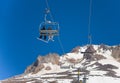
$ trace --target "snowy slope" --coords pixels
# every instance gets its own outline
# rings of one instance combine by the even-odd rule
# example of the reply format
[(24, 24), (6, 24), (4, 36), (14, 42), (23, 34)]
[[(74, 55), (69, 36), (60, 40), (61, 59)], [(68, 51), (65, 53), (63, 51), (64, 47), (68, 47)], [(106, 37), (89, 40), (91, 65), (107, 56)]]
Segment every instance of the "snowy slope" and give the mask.
[[(75, 83), (75, 82), (78, 78), (78, 73), (80, 73), (80, 77), (79, 79), (83, 81), (83, 77), (86, 75), (88, 79), (87, 82), (88, 83), (104, 83), (102, 82), (111, 83), (119, 83), (120, 81), (120, 62), (119, 62), (114, 58), (113, 57), (113, 50), (116, 46), (98, 45), (90, 45), (92, 46), (86, 45), (87, 46), (79, 47), (75, 48), (72, 52), (66, 54), (59, 57), (54, 54), (54, 57), (51, 56), (45, 57), (39, 57), (36, 62), (28, 67), (25, 71), (27, 71), (27, 73), (22, 74), (24, 75), (13, 77), (15, 78), (8, 79), (14, 82), (15, 81), (23, 81), (27, 83), (34, 83), (38, 81), (41, 83), (48, 83), (52, 82), (63, 83)], [(78, 72), (78, 68), (79, 70), (81, 72)], [(86, 52), (88, 53), (83, 53)], [(119, 49), (118, 51), (120, 51)], [(47, 58), (49, 57), (49, 59)], [(54, 59), (54, 63), (53, 61)], [(93, 51), (95, 52), (92, 52)]]

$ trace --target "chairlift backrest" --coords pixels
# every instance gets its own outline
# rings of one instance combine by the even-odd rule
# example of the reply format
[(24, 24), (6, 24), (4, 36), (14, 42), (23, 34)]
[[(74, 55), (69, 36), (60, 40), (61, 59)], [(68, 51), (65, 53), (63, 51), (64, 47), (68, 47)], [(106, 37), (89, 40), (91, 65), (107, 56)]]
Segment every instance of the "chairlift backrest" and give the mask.
[[(55, 22), (42, 22), (39, 27), (40, 34), (49, 35), (52, 34), (50, 35), (55, 35), (55, 36), (59, 34), (59, 24)], [(46, 33), (47, 34), (45, 34), (45, 33)]]

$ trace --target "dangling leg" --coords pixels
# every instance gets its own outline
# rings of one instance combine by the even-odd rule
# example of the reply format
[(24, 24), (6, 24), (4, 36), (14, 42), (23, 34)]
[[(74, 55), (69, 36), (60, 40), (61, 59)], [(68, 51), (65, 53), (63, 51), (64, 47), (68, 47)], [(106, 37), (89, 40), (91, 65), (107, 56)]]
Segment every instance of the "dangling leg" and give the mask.
[(52, 42), (53, 40), (54, 42), (53, 38), (53, 34), (51, 37)]
[(44, 35), (44, 39), (45, 41), (47, 37), (45, 36), (47, 35)]
[(54, 41), (53, 38), (53, 36), (51, 35), (49, 36), (48, 37), (48, 42), (49, 40)]
[(50, 40), (50, 36), (48, 36), (48, 42)]
[(41, 34), (39, 38), (42, 39), (42, 35)]

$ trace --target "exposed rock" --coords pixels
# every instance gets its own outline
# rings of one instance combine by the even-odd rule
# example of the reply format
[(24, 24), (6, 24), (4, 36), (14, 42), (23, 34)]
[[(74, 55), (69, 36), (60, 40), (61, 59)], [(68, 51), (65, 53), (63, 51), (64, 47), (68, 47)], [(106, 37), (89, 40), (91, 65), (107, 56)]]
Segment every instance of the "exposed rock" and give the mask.
[(98, 62), (94, 62), (96, 63), (89, 65), (89, 67), (93, 67), (94, 65), (99, 66), (103, 65)]
[(104, 75), (114, 77), (119, 77), (117, 76), (115, 71), (113, 71), (113, 69), (117, 69), (119, 68), (113, 65), (109, 64), (102, 65), (101, 63), (97, 62), (96, 63), (89, 65), (89, 67), (98, 66), (93, 69), (101, 70), (99, 71), (103, 70), (101, 71), (107, 71), (106, 75), (105, 73)]
[(52, 67), (48, 66), (44, 69), (47, 70), (51, 70), (51, 68)]
[(110, 70), (105, 74), (103, 75), (114, 77), (119, 77), (115, 74), (117, 73), (111, 70)]
[(44, 57), (39, 56), (35, 62), (34, 61), (33, 66), (37, 67), (38, 66), (42, 63), (44, 63), (43, 58)]
[(108, 69), (117, 69), (119, 68), (115, 66), (110, 64), (106, 64), (102, 66)]
[(93, 57), (97, 60), (106, 59), (106, 57), (104, 57), (104, 56), (99, 54), (95, 54)]
[(59, 59), (60, 59), (59, 55), (54, 53), (52, 55), (51, 53), (45, 56), (39, 56), (35, 62), (31, 65), (28, 67), (27, 68), (25, 71), (25, 73), (33, 73), (34, 74), (38, 72), (44, 68), (43, 62), (44, 63), (50, 63), (54, 64), (59, 65)]
[(96, 69), (99, 70), (107, 71), (113, 69), (117, 69), (119, 68), (113, 65), (109, 64), (102, 65), (102, 64), (98, 62), (94, 62), (96, 63), (89, 65), (89, 67), (97, 66)]
[(30, 73), (34, 71), (35, 67), (31, 65), (29, 66), (28, 66), (24, 73)]
[(116, 60), (120, 62), (120, 46), (116, 46), (116, 47), (112, 49), (112, 55)]
[(112, 48), (104, 44), (101, 44), (99, 48), (97, 49), (109, 50)]
[(97, 63), (97, 66), (99, 67), (95, 67), (99, 70), (108, 71), (112, 69), (117, 69), (119, 68), (113, 65), (109, 64), (107, 64), (103, 65), (99, 63)]
[(67, 57), (67, 61), (71, 63), (76, 63), (77, 62), (74, 58), (68, 59)]
[(45, 62), (49, 62), (47, 63), (51, 62), (53, 64), (59, 65), (59, 60), (60, 58), (58, 54), (55, 53), (51, 54), (52, 53), (48, 54), (45, 58), (45, 60), (48, 60)]
[(38, 65), (42, 63), (47, 63), (51, 62), (53, 64), (57, 64), (58, 65), (59, 64), (59, 60), (60, 58), (58, 54), (55, 53), (51, 54), (53, 53), (49, 53), (48, 55), (41, 57), (43, 56), (40, 56), (38, 57), (36, 62), (34, 64)]
[(33, 74), (36, 74), (37, 73), (44, 68), (44, 65), (42, 64), (38, 66), (34, 69)]
[(73, 48), (71, 52), (72, 53), (79, 53), (80, 46), (76, 46), (78, 47)]
[(38, 64), (45, 63), (44, 57), (42, 56), (38, 56), (38, 57), (35, 63), (33, 64), (37, 63), (36, 64), (40, 65)]

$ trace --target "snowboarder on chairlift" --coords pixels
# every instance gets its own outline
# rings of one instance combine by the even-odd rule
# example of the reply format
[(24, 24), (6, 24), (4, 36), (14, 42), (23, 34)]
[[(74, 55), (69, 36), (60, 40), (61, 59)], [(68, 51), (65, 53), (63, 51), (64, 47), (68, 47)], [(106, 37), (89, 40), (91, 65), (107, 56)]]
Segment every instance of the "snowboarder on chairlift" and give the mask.
[[(42, 39), (44, 35), (44, 40), (46, 40), (46, 33), (44, 32), (40, 32), (40, 37), (38, 38)], [(44, 25), (41, 29), (41, 31), (43, 30), (47, 30), (46, 29)]]
[(47, 30), (50, 31), (48, 33), (48, 42), (50, 40), (55, 41), (53, 39), (53, 35), (51, 31), (49, 30), (52, 30), (51, 26), (50, 28), (49, 26)]

